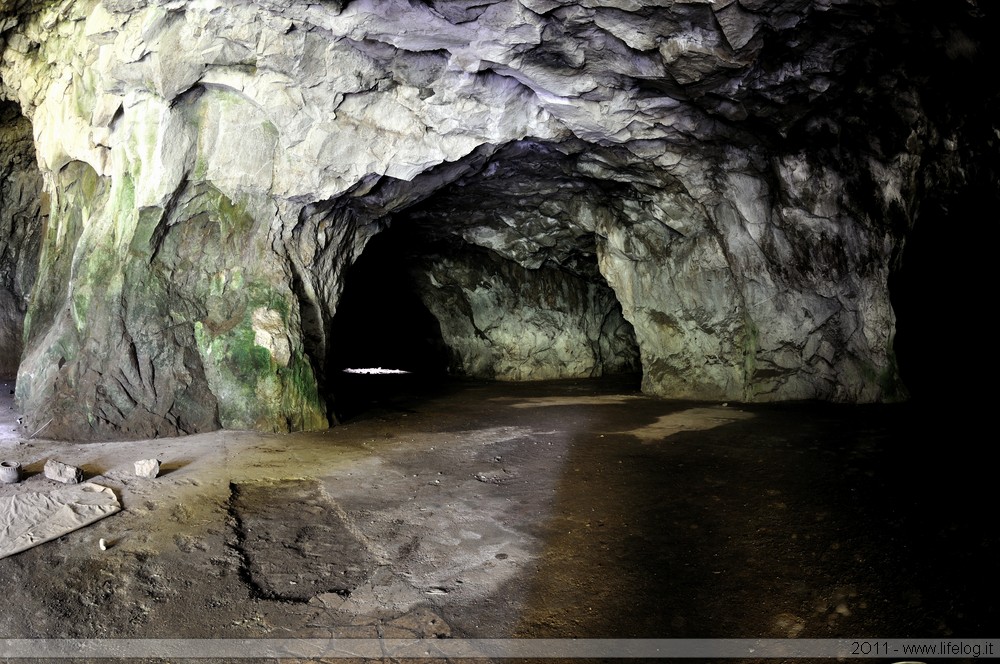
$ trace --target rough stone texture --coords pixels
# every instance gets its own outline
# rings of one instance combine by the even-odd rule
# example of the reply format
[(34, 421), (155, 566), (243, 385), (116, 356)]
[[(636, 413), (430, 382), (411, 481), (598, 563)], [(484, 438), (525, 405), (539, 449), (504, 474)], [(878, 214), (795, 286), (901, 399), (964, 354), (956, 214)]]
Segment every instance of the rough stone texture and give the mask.
[(16, 375), (22, 349), (23, 323), (36, 270), (44, 220), (43, 211), (42, 178), (35, 164), (35, 157), (30, 123), (17, 112), (16, 106), (0, 101), (0, 376), (11, 377)]
[(82, 481), (83, 477), (83, 472), (80, 468), (50, 459), (45, 464), (43, 470), (44, 476), (48, 479), (66, 484), (76, 484)]
[(160, 471), (160, 462), (156, 459), (145, 459), (134, 462), (135, 475), (142, 478), (151, 479), (156, 478)]
[(638, 356), (631, 327), (624, 319), (613, 292), (605, 285), (587, 281), (554, 268), (530, 270), (484, 253), (463, 261), (445, 257), (430, 258), (424, 272), (418, 276), (425, 304), (441, 325), (443, 339), (457, 357), (457, 373), (507, 380), (530, 380), (594, 376), (638, 370)]
[[(927, 72), (986, 71), (992, 14), (975, 2), (946, 8), (922, 3), (811, 0), (723, 2), (508, 0), (487, 3), (363, 0), (347, 3), (110, 0), (52, 4), (4, 0), (0, 5), (0, 97), (15, 101), (32, 124), (39, 166), (52, 202), (18, 381), (18, 397), (32, 428), (53, 417), (47, 436), (99, 437), (166, 435), (224, 427), (281, 430), (327, 426), (322, 384), (343, 273), (377, 232), (400, 222), (427, 229), (428, 242), (457, 237), (450, 260), (467, 264), (480, 246), (528, 270), (552, 269), (610, 285), (635, 331), (647, 392), (664, 396), (756, 400), (815, 398), (869, 402), (903, 395), (893, 352), (895, 320), (887, 285), (924, 194), (940, 183), (985, 176), (974, 165), (995, 141), (993, 130), (934, 97), (945, 85)], [(493, 302), (507, 306), (510, 265), (490, 278)], [(980, 76), (982, 106), (996, 105), (992, 76)], [(523, 320), (522, 332), (533, 334), (538, 320)], [(597, 261), (600, 278), (579, 267)]]

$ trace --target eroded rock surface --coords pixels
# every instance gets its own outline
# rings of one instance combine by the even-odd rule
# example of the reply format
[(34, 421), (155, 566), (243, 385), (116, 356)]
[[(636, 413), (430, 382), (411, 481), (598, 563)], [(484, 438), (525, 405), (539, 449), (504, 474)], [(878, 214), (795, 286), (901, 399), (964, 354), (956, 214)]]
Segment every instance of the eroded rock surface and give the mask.
[[(317, 4), (92, 0), (56, 5), (0, 1), (0, 97), (15, 101), (32, 125), (38, 164), (53, 203), (26, 330), (17, 392), (30, 428), (53, 418), (47, 435), (103, 438), (177, 434), (220, 427), (284, 430), (327, 426), (323, 384), (344, 274), (375, 234), (404, 223), (423, 230), (428, 247), (447, 240), (452, 252), (438, 264), (459, 291), (483, 290), (483, 314), (505, 322), (504, 336), (538, 336), (553, 350), (529, 368), (504, 356), (462, 363), (468, 373), (528, 378), (627, 368), (634, 352), (602, 331), (610, 287), (634, 333), (647, 393), (677, 397), (759, 400), (814, 398), (866, 402), (898, 398), (903, 392), (893, 354), (895, 319), (887, 286), (924, 190), (969, 169), (986, 134), (934, 100), (927, 73), (940, 60), (953, 70), (984, 66), (988, 11), (976, 3), (938, 11), (931, 26), (921, 3), (812, 0), (765, 2), (507, 0), (484, 3), (363, 0)], [(541, 321), (532, 313), (554, 278), (586, 295), (585, 318), (568, 326), (565, 311)], [(434, 306), (434, 290), (425, 299), (457, 346), (456, 311)], [(489, 261), (475, 264), (480, 248), (493, 252)], [(532, 292), (514, 298), (515, 281)]]
[(30, 122), (22, 116), (12, 104), (0, 101), (0, 350), (0, 376), (11, 377), (16, 375), (22, 348), (23, 323), (37, 267), (38, 253), (42, 238), (45, 198), (42, 194), (42, 179), (36, 165)]
[(465, 375), (486, 376), (503, 380), (530, 380), (585, 377), (638, 370), (638, 358), (631, 326), (624, 319), (616, 299), (608, 287), (553, 268), (526, 269), (483, 253), (464, 261), (432, 256), (420, 277), (422, 294), (430, 311), (440, 322), (444, 341), (456, 356), (459, 372)]

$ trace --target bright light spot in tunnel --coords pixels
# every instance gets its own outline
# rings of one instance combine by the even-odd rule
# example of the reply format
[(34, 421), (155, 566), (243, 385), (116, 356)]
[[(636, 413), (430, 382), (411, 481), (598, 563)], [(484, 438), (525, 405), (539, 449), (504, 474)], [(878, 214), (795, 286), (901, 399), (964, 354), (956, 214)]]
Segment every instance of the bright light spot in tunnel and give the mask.
[(377, 368), (348, 368), (343, 370), (344, 373), (355, 374), (378, 375), (407, 374), (412, 373), (408, 371), (397, 369), (388, 369), (379, 367)]

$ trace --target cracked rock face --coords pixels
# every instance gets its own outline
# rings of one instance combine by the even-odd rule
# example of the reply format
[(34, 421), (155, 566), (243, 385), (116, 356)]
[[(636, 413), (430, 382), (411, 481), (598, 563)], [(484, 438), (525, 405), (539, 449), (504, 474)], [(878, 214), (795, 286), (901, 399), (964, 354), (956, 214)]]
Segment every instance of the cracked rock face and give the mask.
[(42, 192), (42, 178), (36, 166), (30, 123), (18, 113), (15, 106), (0, 101), (0, 213), (0, 348), (5, 349), (0, 355), (0, 376), (11, 377), (16, 375), (22, 349), (21, 340), (24, 318), (36, 272), (40, 244), (47, 197)]
[(625, 320), (610, 288), (551, 268), (526, 269), (483, 253), (470, 255), (468, 260), (432, 256), (417, 277), (421, 294), (428, 309), (440, 322), (443, 340), (457, 358), (457, 372), (466, 375), (491, 377), (502, 380), (530, 380), (587, 377), (634, 371), (639, 367), (632, 328)]
[[(106, 438), (178, 434), (221, 427), (284, 430), (327, 426), (326, 362), (338, 340), (334, 319), (348, 269), (378, 232), (405, 227), (413, 236), (420, 294), (466, 374), (518, 379), (602, 373), (641, 365), (645, 392), (669, 397), (758, 400), (817, 398), (866, 403), (902, 396), (893, 350), (895, 319), (887, 285), (926, 190), (971, 171), (981, 131), (920, 87), (937, 61), (968, 68), (987, 62), (977, 29), (989, 15), (975, 1), (924, 20), (922, 6), (856, 0), (618, 1), (563, 0), (286, 2), (87, 0), (57, 5), (26, 0), (0, 0), (0, 96), (16, 104), (31, 127), (37, 163), (51, 205), (45, 231), (16, 242), (25, 257), (41, 242), (18, 377), (18, 397), (32, 429), (51, 417), (49, 436)], [(43, 197), (9, 198), (6, 178), (1, 219), (11, 218)], [(22, 297), (32, 274), (0, 282), (0, 297)], [(0, 243), (19, 236), (7, 224)]]

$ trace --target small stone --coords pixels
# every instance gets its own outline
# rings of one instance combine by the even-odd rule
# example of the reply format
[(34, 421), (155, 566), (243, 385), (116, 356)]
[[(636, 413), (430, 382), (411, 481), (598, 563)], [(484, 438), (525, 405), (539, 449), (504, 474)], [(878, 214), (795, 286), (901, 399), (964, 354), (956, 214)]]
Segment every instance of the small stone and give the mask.
[(138, 461), (134, 462), (135, 470), (135, 474), (139, 477), (151, 479), (158, 476), (160, 468), (160, 462), (156, 459), (146, 459)]
[(45, 463), (43, 471), (46, 478), (66, 484), (76, 484), (82, 481), (83, 477), (83, 472), (80, 468), (73, 466), (54, 460), (50, 460)]

